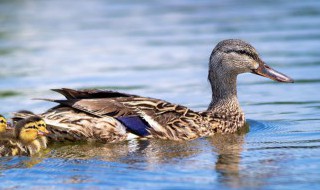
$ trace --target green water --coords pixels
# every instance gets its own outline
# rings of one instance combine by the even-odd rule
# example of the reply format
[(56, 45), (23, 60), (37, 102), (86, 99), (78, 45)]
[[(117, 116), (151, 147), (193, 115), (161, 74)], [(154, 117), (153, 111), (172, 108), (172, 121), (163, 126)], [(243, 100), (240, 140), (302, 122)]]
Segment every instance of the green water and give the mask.
[(60, 188), (77, 189), (81, 188), (98, 189), (187, 189), (231, 189), (236, 188), (249, 189), (320, 189), (320, 100), (319, 96), (320, 82), (320, 2), (315, 0), (294, 1), (290, 0), (262, 1), (249, 0), (243, 1), (230, 0), (224, 1), (187, 0), (171, 1), (104, 1), (100, 0), (88, 1), (39, 0), (23, 1), (0, 1), (0, 113), (10, 116), (10, 112), (25, 109), (40, 113), (56, 104), (32, 100), (36, 97), (56, 98), (61, 97), (48, 89), (65, 87), (74, 88), (97, 88), (110, 89), (157, 98), (185, 105), (195, 110), (205, 110), (210, 102), (210, 89), (207, 79), (208, 59), (213, 47), (221, 40), (229, 38), (239, 38), (250, 42), (259, 52), (265, 62), (295, 79), (295, 84), (280, 84), (255, 75), (247, 74), (238, 77), (238, 96), (250, 127), (248, 133), (197, 139), (189, 142), (173, 142), (155, 140), (145, 141), (130, 141), (117, 144), (96, 145), (88, 144), (53, 144), (41, 158), (16, 157), (0, 158), (0, 188), (17, 189), (22, 188), (37, 189), (45, 187), (55, 189)]

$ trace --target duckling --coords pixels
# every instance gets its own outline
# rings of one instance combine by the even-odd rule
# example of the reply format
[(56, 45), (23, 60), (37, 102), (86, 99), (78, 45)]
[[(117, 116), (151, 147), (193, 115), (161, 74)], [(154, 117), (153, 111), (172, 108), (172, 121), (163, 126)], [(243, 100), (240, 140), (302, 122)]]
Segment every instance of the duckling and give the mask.
[(0, 113), (0, 134), (4, 133), (6, 131), (7, 127), (7, 122), (6, 118), (2, 115)]
[[(36, 123), (37, 127), (39, 130), (44, 132), (47, 133), (47, 126), (45, 122), (42, 119), (37, 122)], [(25, 115), (27, 117), (35, 116), (37, 115), (32, 112), (27, 110), (22, 110), (15, 112), (16, 115), (21, 114)], [(38, 139), (41, 144), (41, 147), (46, 148), (47, 148), (47, 142), (48, 144), (47, 137), (48, 136), (40, 136)], [(13, 116), (15, 117), (12, 117), (12, 123), (15, 124), (24, 118), (17, 117)]]
[(25, 119), (18, 121), (14, 128), (15, 129), (8, 132), (1, 136), (0, 145), (0, 156), (5, 156), (26, 155), (31, 156), (39, 152), (42, 148), (46, 148), (46, 142), (47, 144), (46, 138), (44, 135), (48, 134), (48, 130), (46, 129), (46, 125), (40, 116), (32, 116)]
[(6, 118), (2, 115), (0, 115), (0, 140), (7, 137), (8, 136), (14, 132), (13, 128), (11, 123), (8, 122)]

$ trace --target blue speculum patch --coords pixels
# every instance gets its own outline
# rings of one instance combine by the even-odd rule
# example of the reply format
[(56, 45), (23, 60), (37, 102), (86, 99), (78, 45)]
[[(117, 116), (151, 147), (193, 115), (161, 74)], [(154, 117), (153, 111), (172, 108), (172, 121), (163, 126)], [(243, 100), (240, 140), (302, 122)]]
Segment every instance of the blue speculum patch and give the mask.
[(117, 118), (126, 128), (129, 132), (131, 132), (136, 135), (143, 137), (149, 135), (149, 133), (147, 130), (149, 127), (148, 123), (140, 117), (138, 116), (127, 116), (125, 117), (121, 117)]

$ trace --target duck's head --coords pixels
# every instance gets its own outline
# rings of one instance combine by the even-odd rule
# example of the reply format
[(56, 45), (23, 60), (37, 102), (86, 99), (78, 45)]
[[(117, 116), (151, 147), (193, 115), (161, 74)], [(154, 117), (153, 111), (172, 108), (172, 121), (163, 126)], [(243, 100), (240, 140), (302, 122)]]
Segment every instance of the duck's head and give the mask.
[(15, 128), (15, 132), (16, 138), (17, 138), (21, 141), (26, 144), (30, 143), (38, 138), (38, 137), (43, 136), (49, 133), (47, 129), (46, 130), (46, 125), (44, 121), (40, 117), (36, 116), (32, 116), (25, 119), (21, 120), (17, 122)]
[(0, 116), (0, 133), (4, 133), (6, 131), (7, 127), (7, 121), (5, 117), (1, 115)]
[(211, 82), (217, 78), (215, 77), (223, 77), (228, 78), (228, 76), (236, 76), (242, 73), (253, 73), (261, 76), (266, 77), (279, 82), (288, 82), (290, 83), (295, 82), (291, 78), (273, 69), (262, 61), (254, 47), (244, 41), (236, 39), (227, 39), (229, 40), (224, 40), (218, 43), (215, 48), (214, 48), (210, 57), (209, 72), (209, 79)]

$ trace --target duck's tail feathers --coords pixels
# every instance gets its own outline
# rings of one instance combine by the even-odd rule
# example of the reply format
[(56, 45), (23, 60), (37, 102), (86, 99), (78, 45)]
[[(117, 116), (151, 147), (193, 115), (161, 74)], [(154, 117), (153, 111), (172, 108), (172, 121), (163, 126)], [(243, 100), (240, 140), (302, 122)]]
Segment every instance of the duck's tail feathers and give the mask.
[(52, 91), (57, 92), (66, 97), (66, 99), (76, 99), (78, 94), (80, 93), (76, 90), (71, 89), (67, 88), (62, 88), (60, 89), (51, 89)]

